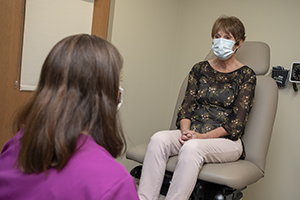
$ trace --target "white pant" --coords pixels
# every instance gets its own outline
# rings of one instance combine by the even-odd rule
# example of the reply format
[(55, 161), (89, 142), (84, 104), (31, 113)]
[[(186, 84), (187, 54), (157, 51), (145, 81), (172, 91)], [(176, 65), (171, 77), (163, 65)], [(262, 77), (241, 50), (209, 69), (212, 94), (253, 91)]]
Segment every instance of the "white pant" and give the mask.
[(162, 131), (158, 132), (151, 137), (143, 163), (142, 175), (140, 181), (138, 193), (141, 200), (156, 200), (159, 198), (159, 194), (166, 168), (167, 159), (171, 156), (178, 155), (178, 162), (175, 169), (170, 187), (165, 200), (183, 200), (188, 199), (192, 192), (196, 183), (198, 175), (204, 163), (221, 163), (234, 161), (238, 160), (243, 150), (241, 140), (234, 141), (222, 138), (210, 139), (192, 139), (188, 141), (183, 145), (178, 140), (181, 135), (181, 130), (173, 130), (171, 131)]

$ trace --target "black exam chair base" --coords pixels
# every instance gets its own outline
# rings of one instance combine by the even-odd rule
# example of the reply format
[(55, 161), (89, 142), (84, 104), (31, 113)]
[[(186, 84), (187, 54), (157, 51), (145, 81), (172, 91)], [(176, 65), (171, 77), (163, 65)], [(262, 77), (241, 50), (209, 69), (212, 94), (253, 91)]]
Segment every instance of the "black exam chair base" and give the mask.
[[(195, 187), (190, 197), (191, 200), (239, 200), (243, 197), (242, 190), (238, 190), (230, 188), (226, 186), (212, 183), (204, 181), (198, 179)], [(173, 172), (166, 171), (162, 186), (160, 193), (160, 194), (165, 196), (167, 193), (172, 177)], [(130, 174), (135, 178), (140, 179), (141, 175), (142, 168), (142, 164), (133, 168), (130, 172)]]

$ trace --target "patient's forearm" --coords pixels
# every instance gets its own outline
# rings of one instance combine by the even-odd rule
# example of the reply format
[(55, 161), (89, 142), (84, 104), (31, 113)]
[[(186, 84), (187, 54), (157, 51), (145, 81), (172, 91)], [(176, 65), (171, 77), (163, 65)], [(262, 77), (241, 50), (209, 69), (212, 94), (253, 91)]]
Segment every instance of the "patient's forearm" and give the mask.
[(228, 135), (227, 131), (222, 127), (219, 127), (215, 129), (206, 133), (205, 135), (204, 133), (205, 137), (206, 138), (218, 138)]
[(190, 128), (191, 123), (190, 119), (182, 119), (180, 122), (180, 129), (182, 133), (191, 129)]

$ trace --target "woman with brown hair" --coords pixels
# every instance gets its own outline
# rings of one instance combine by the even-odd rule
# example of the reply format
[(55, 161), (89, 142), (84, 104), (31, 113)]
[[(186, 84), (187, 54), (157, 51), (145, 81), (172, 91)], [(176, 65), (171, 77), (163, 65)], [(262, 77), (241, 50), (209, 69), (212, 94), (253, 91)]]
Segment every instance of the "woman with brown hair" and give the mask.
[(245, 126), (254, 101), (254, 93), (256, 85), (256, 77), (255, 73), (252, 69), (238, 61), (235, 57), (235, 53), (242, 44), (245, 39), (245, 30), (241, 21), (235, 17), (228, 17), (224, 16), (217, 19), (212, 28), (212, 34), (213, 44), (212, 49), (216, 57), (211, 60), (198, 62), (194, 65), (189, 74), (188, 84), (183, 102), (178, 112), (177, 121), (178, 130), (168, 130), (155, 133), (151, 138), (145, 155), (138, 193), (141, 200), (153, 200), (158, 198), (164, 175), (166, 168), (166, 162), (170, 156), (178, 155), (178, 160), (165, 200), (185, 200), (189, 198), (193, 190), (197, 180), (198, 175), (204, 163), (222, 163), (235, 161), (242, 157), (243, 153), (243, 147), (241, 139), (244, 133)]
[(20, 111), (14, 124), (19, 131), (4, 147), (0, 159), (0, 199), (116, 199), (138, 199), (134, 181), (122, 165), (114, 160), (126, 149), (126, 144), (118, 118), (118, 105), (120, 101), (119, 81), (120, 71), (123, 65), (123, 60), (117, 49), (107, 41), (96, 36), (81, 34), (67, 37), (56, 44), (50, 52), (43, 65), (38, 86), (31, 99)]

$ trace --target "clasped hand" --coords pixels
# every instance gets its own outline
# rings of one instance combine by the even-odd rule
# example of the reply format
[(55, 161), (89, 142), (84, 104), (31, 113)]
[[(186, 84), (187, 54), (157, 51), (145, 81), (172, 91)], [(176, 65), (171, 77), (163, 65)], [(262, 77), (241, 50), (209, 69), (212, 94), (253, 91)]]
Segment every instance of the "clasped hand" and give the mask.
[(180, 138), (179, 136), (179, 140), (181, 144), (183, 144), (187, 141), (191, 139), (203, 139), (205, 138), (205, 134), (201, 134), (197, 132), (190, 130), (182, 132), (182, 134)]

